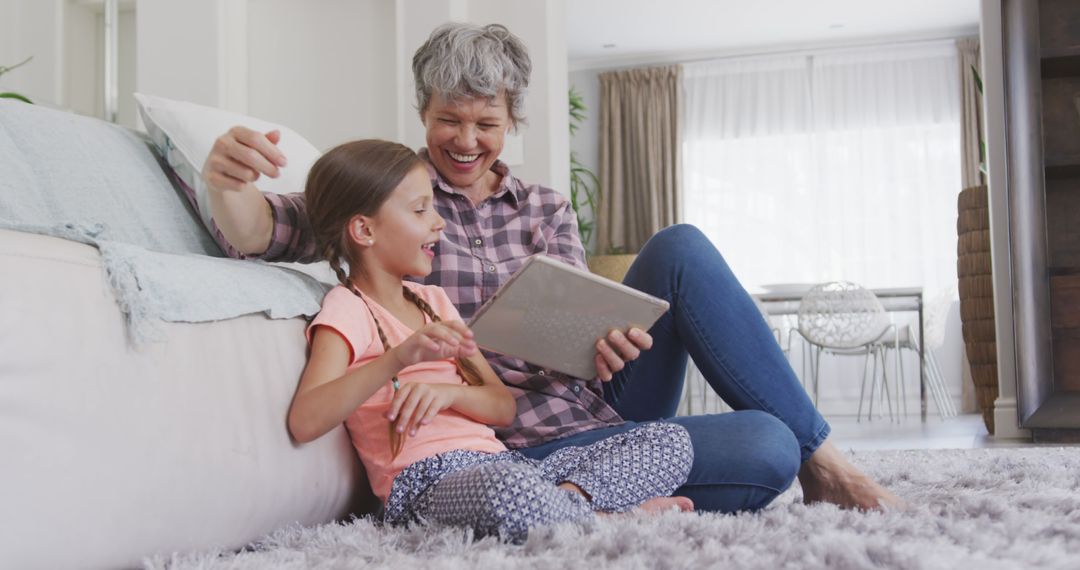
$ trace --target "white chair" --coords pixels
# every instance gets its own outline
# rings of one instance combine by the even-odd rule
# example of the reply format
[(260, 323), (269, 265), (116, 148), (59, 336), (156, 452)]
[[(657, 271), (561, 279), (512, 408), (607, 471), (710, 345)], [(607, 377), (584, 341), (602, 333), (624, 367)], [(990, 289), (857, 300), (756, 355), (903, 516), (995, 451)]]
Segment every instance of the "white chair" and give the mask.
[[(917, 359), (921, 346), (924, 351), (924, 375), (927, 389), (942, 420), (956, 416), (957, 411), (952, 399), (949, 395), (944, 376), (935, 355), (935, 350), (943, 346), (945, 340), (947, 315), (956, 298), (956, 286), (940, 290), (926, 300), (924, 307), (925, 321), (923, 334), (919, 335), (917, 326), (910, 324), (898, 328), (896, 345), (900, 351), (911, 351)], [(897, 377), (903, 397), (903, 409), (905, 416), (907, 412), (906, 384), (907, 380), (903, 364), (903, 357), (898, 360), (900, 367)], [(886, 345), (886, 353), (894, 347)]]
[[(942, 419), (956, 416), (957, 412), (945, 384), (944, 377), (935, 357), (932, 347), (927, 343), (924, 355), (924, 370), (927, 388)], [(920, 344), (912, 325), (907, 325), (898, 329), (895, 347), (886, 345), (884, 349), (910, 350), (918, 355), (920, 348)], [(903, 368), (903, 359), (898, 359), (900, 367), (898, 377), (902, 398), (904, 413), (907, 414), (906, 399), (905, 376)]]
[(882, 395), (886, 401), (891, 419), (895, 419), (885, 361), (884, 345), (889, 342), (897, 351), (897, 361), (894, 370), (899, 369), (899, 351), (896, 328), (890, 321), (879, 299), (870, 290), (851, 282), (835, 281), (817, 285), (805, 294), (799, 306), (797, 330), (810, 347), (810, 365), (812, 377), (814, 404), (819, 405), (820, 362), (822, 353), (844, 356), (864, 356), (863, 372), (857, 421), (861, 418), (867, 378), (866, 369), (873, 356), (873, 368), (868, 419), (872, 418), (875, 387), (877, 383), (877, 364), (880, 359), (882, 372)]

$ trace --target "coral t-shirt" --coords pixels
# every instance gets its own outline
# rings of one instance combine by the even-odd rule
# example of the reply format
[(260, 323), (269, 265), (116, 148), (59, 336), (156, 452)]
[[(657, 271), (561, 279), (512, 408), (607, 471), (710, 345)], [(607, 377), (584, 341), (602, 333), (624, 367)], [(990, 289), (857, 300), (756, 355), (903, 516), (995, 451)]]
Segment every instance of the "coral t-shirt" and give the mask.
[[(392, 458), (389, 436), (389, 422), (385, 416), (395, 393), (388, 378), (387, 383), (357, 408), (345, 421), (353, 444), (365, 468), (375, 494), (385, 503), (395, 477), (407, 466), (422, 459), (451, 450), (471, 450), (494, 453), (507, 450), (490, 427), (450, 409), (443, 410), (428, 424), (419, 429), (416, 436), (406, 437), (403, 449), (396, 458)], [(353, 359), (348, 370), (362, 366), (385, 353), (368, 305), (377, 317), (391, 347), (399, 345), (415, 332), (371, 299), (366, 297), (367, 303), (343, 286), (337, 286), (325, 296), (321, 310), (307, 329), (309, 343), (316, 326), (325, 326), (334, 330), (343, 337), (351, 348)], [(404, 369), (397, 376), (401, 385), (413, 382), (463, 384), (452, 359), (417, 363)], [(442, 320), (460, 320), (460, 315), (444, 291), (437, 285), (404, 284), (427, 302)]]

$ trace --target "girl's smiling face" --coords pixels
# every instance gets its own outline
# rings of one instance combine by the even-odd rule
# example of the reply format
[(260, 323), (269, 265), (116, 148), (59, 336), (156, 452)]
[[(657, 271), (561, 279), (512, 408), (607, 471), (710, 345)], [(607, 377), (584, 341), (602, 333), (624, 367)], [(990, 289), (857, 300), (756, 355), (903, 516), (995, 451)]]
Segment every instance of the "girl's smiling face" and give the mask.
[(421, 277), (430, 274), (436, 246), (445, 223), (434, 207), (432, 185), (426, 167), (418, 166), (411, 170), (382, 205), (376, 214), (367, 220), (372, 241), (367, 247), (369, 254), (367, 263), (375, 262), (385, 271), (398, 277), (410, 276)]

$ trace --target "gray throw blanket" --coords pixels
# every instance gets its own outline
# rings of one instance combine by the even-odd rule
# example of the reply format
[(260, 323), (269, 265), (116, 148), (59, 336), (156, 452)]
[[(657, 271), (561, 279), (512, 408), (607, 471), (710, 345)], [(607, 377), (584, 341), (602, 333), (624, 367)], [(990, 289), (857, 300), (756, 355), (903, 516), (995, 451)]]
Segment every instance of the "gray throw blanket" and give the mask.
[(315, 314), (329, 285), (300, 271), (271, 264), (226, 259), (180, 191), (167, 176), (144, 135), (103, 121), (13, 101), (0, 100), (0, 228), (50, 235), (94, 245), (101, 251), (106, 275), (121, 310), (127, 315), (132, 343), (138, 344), (157, 338), (156, 325), (159, 321), (196, 322), (220, 320), (246, 314), (264, 312), (273, 319)]

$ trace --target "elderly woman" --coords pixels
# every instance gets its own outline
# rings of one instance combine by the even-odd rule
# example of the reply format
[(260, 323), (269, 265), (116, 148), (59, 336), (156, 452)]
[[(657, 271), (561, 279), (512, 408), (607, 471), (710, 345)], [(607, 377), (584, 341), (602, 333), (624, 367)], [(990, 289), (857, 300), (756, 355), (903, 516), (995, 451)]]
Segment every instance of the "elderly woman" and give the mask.
[[(628, 285), (669, 301), (672, 309), (648, 331), (613, 332), (596, 343), (598, 378), (573, 378), (508, 357), (490, 355), (489, 362), (516, 396), (517, 418), (511, 427), (496, 429), (507, 445), (538, 460), (566, 446), (582, 446), (630, 429), (637, 423), (667, 418), (690, 432), (696, 457), (687, 483), (675, 493), (692, 499), (698, 510), (730, 512), (763, 508), (799, 477), (805, 502), (826, 501), (853, 508), (876, 508), (900, 501), (853, 467), (829, 440), (830, 427), (813, 406), (751, 300), (713, 245), (693, 226), (677, 225), (658, 232), (643, 248), (624, 280)], [(429, 165), (436, 207), (446, 224), (427, 283), (442, 285), (466, 320), (532, 254), (546, 254), (579, 267), (586, 267), (574, 213), (565, 198), (554, 190), (518, 180), (498, 158), (508, 132), (521, 124), (531, 64), (525, 45), (501, 25), (447, 24), (436, 29), (412, 59), (418, 107), (428, 146), (419, 153)], [(214, 217), (225, 237), (242, 253), (268, 260), (317, 261), (302, 194), (262, 194), (254, 185), (262, 175), (274, 177), (287, 160), (276, 146), (279, 135), (235, 127), (217, 140), (204, 168)], [(725, 414), (675, 417), (689, 355), (719, 395), (737, 411)]]

